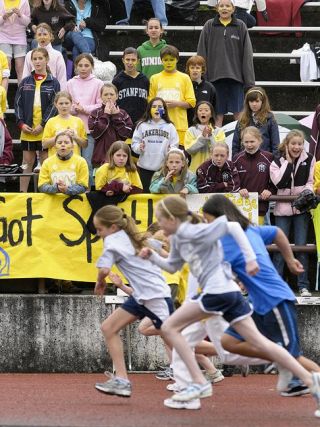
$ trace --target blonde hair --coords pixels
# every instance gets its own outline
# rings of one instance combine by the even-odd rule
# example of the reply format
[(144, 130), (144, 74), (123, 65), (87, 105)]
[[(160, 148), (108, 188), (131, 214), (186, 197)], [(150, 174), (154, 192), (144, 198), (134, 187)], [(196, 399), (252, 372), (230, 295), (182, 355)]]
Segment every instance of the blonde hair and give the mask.
[(211, 145), (210, 149), (211, 153), (213, 152), (214, 148), (219, 147), (225, 148), (227, 152), (228, 156), (229, 154), (229, 147), (227, 143), (226, 145), (226, 143), (222, 141), (218, 141)]
[(169, 158), (170, 154), (178, 154), (181, 158), (181, 159), (184, 163), (184, 165), (181, 170), (180, 176), (178, 176), (178, 180), (182, 181), (182, 183), (185, 179), (188, 171), (188, 166), (187, 161), (185, 155), (183, 151), (177, 148), (171, 148), (167, 153), (165, 157), (161, 167), (160, 172), (163, 176), (167, 175), (169, 171), (167, 166), (167, 162)]
[(130, 239), (130, 240), (136, 251), (136, 253), (140, 250), (146, 245), (146, 241), (147, 237), (145, 233), (140, 232), (137, 227), (135, 221), (132, 217), (126, 215), (119, 207), (113, 205), (109, 205), (101, 208), (96, 212), (95, 217), (103, 226), (108, 227), (115, 225), (120, 229), (125, 231)]
[(72, 103), (72, 96), (66, 91), (59, 91), (55, 96), (54, 100), (54, 104), (56, 104), (59, 99), (63, 97), (66, 98)]
[(259, 140), (261, 146), (263, 139), (260, 130), (254, 126), (249, 126), (245, 128), (241, 131), (241, 141), (242, 141), (245, 135), (248, 134), (252, 135), (255, 138)]
[(286, 154), (286, 148), (288, 145), (291, 139), (292, 139), (295, 137), (300, 137), (304, 142), (305, 137), (304, 133), (301, 131), (297, 129), (294, 129), (290, 131), (279, 145), (278, 148), (279, 153), (283, 156), (287, 155)]
[(156, 209), (160, 214), (162, 216), (168, 219), (178, 219), (182, 222), (188, 221), (192, 223), (192, 224), (196, 224), (202, 222), (200, 216), (188, 210), (188, 206), (185, 200), (181, 196), (177, 196), (173, 195), (174, 196), (169, 196), (160, 200), (156, 205)]

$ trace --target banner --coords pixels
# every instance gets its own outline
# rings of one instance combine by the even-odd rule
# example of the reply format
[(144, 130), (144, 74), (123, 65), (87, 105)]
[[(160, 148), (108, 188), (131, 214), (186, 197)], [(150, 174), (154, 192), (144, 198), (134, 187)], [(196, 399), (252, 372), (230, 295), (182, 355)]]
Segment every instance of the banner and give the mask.
[[(89, 282), (95, 282), (97, 273), (95, 264), (102, 251), (102, 240), (88, 232), (85, 226), (91, 212), (90, 206), (85, 195), (80, 195), (71, 197), (63, 195), (50, 195), (39, 193), (1, 193), (0, 198), (0, 278), (47, 278)], [(158, 194), (131, 195), (125, 202), (118, 205), (129, 215), (135, 219), (139, 228), (144, 231), (154, 220), (154, 206), (163, 196)], [(254, 192), (249, 199), (242, 199), (238, 194), (227, 194), (253, 222), (257, 222), (258, 208), (257, 196)], [(210, 194), (186, 196), (190, 210), (199, 210)]]

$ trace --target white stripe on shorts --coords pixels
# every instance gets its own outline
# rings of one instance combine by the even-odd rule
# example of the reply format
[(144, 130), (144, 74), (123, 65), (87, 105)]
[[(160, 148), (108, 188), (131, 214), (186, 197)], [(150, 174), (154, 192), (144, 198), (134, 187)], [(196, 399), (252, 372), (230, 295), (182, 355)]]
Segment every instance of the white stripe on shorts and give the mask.
[(170, 315), (169, 310), (168, 304), (164, 298), (156, 298), (149, 300), (145, 300), (143, 303), (144, 306), (158, 317), (162, 322), (166, 320), (169, 316)]
[(283, 338), (284, 346), (286, 347), (289, 345), (290, 341), (287, 331), (279, 310), (276, 306), (274, 309), (273, 307), (273, 312), (277, 320), (281, 333)]

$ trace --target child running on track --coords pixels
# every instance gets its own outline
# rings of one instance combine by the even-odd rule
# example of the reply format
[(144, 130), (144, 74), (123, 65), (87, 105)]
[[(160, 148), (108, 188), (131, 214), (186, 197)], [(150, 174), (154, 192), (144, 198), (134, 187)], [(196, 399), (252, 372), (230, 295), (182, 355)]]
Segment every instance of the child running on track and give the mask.
[(94, 293), (103, 296), (106, 285), (105, 279), (110, 273), (112, 266), (116, 265), (128, 280), (132, 289), (132, 294), (124, 304), (110, 315), (102, 324), (101, 329), (107, 346), (114, 365), (115, 375), (109, 374), (111, 378), (104, 383), (96, 383), (96, 389), (107, 394), (129, 397), (131, 396), (131, 384), (128, 378), (124, 359), (122, 342), (119, 333), (125, 326), (145, 317), (151, 318), (156, 329), (160, 329), (162, 323), (173, 311), (170, 288), (166, 284), (159, 268), (154, 266), (149, 260), (144, 260), (137, 256), (137, 252), (146, 244), (146, 236), (137, 230), (134, 219), (128, 216), (119, 208), (115, 206), (106, 206), (98, 210), (94, 218), (94, 224), (98, 235), (104, 239), (104, 251), (97, 263), (98, 275)]
[(247, 273), (254, 276), (259, 270), (254, 253), (239, 229), (240, 225), (232, 222), (229, 223), (224, 215), (216, 219), (210, 224), (191, 224), (196, 222), (194, 214), (188, 212), (188, 207), (185, 201), (173, 196), (161, 200), (157, 205), (156, 210), (157, 221), (166, 234), (172, 235), (171, 248), (168, 259), (164, 259), (146, 247), (139, 253), (143, 258), (148, 258), (163, 269), (173, 272), (180, 268), (184, 262), (188, 262), (192, 273), (197, 279), (203, 291), (192, 301), (186, 303), (175, 312), (162, 326), (162, 333), (168, 343), (174, 347), (185, 363), (192, 377), (193, 382), (185, 389), (179, 393), (173, 395), (173, 400), (180, 401), (188, 401), (200, 397), (209, 396), (212, 392), (211, 384), (207, 383), (191, 351), (181, 333), (185, 327), (210, 315), (222, 314), (224, 317), (245, 340), (253, 345), (270, 359), (278, 363), (286, 368), (301, 379), (307, 386), (311, 387), (316, 399), (320, 401), (320, 376), (307, 371), (283, 348), (272, 342), (260, 334), (250, 316), (250, 308), (242, 296), (238, 287), (233, 280), (227, 265), (222, 262), (223, 253), (220, 246), (219, 239), (229, 232), (235, 237), (245, 256)]

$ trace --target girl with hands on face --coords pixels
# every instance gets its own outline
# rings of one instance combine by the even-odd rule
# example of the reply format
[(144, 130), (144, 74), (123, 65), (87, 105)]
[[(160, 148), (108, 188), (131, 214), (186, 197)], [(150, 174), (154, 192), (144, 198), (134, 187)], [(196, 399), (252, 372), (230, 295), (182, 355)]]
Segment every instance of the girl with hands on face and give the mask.
[(117, 88), (111, 83), (105, 83), (101, 89), (101, 96), (102, 104), (97, 108), (91, 112), (88, 121), (89, 131), (95, 142), (92, 157), (92, 163), (94, 167), (99, 167), (105, 163), (106, 159), (106, 154), (115, 141), (125, 140), (131, 136), (133, 124), (130, 117), (125, 110), (119, 108), (117, 104), (118, 94)]

